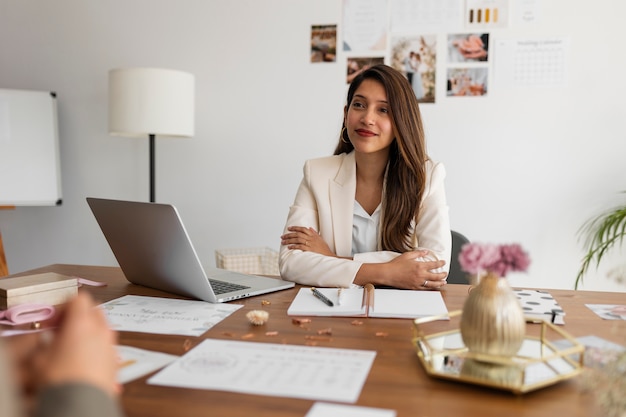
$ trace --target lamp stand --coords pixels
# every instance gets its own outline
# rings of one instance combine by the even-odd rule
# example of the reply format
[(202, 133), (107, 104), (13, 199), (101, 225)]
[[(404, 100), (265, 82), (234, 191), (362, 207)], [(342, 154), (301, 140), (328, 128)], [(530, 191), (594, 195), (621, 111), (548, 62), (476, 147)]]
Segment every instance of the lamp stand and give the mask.
[(150, 165), (149, 169), (150, 175), (150, 202), (153, 203), (155, 202), (155, 134), (149, 134), (150, 158)]

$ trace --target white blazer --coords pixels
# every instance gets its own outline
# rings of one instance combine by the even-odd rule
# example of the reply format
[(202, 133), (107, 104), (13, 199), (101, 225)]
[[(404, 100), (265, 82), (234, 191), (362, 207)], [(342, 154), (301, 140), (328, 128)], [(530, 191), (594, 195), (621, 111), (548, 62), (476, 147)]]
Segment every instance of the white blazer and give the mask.
[[(356, 166), (354, 152), (306, 161), (303, 170), (304, 176), (299, 187), (293, 204), (290, 208), (284, 231), (291, 226), (310, 227), (318, 231), (331, 250), (339, 257), (352, 257), (352, 235), (354, 203), (356, 191)], [(279, 266), (282, 278), (303, 284), (324, 287), (350, 286), (362, 264), (388, 262), (400, 253), (385, 251), (356, 254), (352, 260), (336, 258), (307, 251), (291, 250), (284, 245), (280, 247)], [(451, 238), (448, 207), (444, 190), (445, 169), (443, 164), (426, 161), (426, 184), (421, 204), (419, 219), (418, 223), (413, 222), (412, 243), (413, 248), (427, 248), (434, 252), (437, 257), (447, 262), (443, 269), (448, 273), (451, 250)]]

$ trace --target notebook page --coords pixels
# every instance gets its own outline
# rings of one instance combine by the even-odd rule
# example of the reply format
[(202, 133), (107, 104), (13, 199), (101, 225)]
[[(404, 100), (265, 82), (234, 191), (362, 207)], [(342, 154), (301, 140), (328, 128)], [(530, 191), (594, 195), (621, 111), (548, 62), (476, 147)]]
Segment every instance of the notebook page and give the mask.
[(365, 314), (365, 308), (362, 304), (363, 294), (363, 289), (358, 288), (342, 289), (341, 303), (338, 305), (338, 288), (316, 288), (335, 304), (333, 306), (329, 306), (314, 296), (310, 288), (306, 287), (300, 289), (291, 304), (287, 312), (288, 315), (313, 316), (359, 316)]
[(376, 317), (399, 318), (415, 318), (449, 314), (440, 291), (434, 291), (402, 290), (394, 289), (376, 289), (374, 295), (374, 307), (370, 306), (369, 317)]

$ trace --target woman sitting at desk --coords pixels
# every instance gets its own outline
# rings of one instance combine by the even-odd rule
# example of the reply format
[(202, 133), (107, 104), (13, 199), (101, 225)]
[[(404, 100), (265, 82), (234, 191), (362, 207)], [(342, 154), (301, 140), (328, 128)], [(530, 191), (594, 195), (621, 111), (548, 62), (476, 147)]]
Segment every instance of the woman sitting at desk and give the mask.
[(451, 250), (451, 238), (444, 184), (445, 170), (443, 164), (431, 161), (427, 154), (418, 103), (411, 86), (401, 73), (385, 65), (376, 65), (359, 74), (350, 85), (340, 138), (333, 156), (307, 161), (304, 166), (304, 176), (290, 209), (281, 243), (279, 266), (282, 277), (302, 284), (327, 287), (348, 287), (352, 284), (363, 285), (367, 283), (410, 289), (438, 289), (445, 285)]

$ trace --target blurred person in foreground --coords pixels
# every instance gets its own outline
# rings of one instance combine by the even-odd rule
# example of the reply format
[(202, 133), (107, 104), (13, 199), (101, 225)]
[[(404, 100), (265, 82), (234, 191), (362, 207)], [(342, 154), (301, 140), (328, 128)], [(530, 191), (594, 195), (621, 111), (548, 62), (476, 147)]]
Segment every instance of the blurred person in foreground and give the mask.
[(21, 417), (25, 416), (44, 417), (120, 417), (124, 415), (118, 402), (121, 386), (116, 382), (119, 360), (115, 347), (117, 336), (109, 327), (104, 315), (87, 293), (80, 293), (66, 304), (49, 324), (51, 328), (35, 333), (0, 338), (0, 381), (3, 387), (0, 391), (0, 417)]

